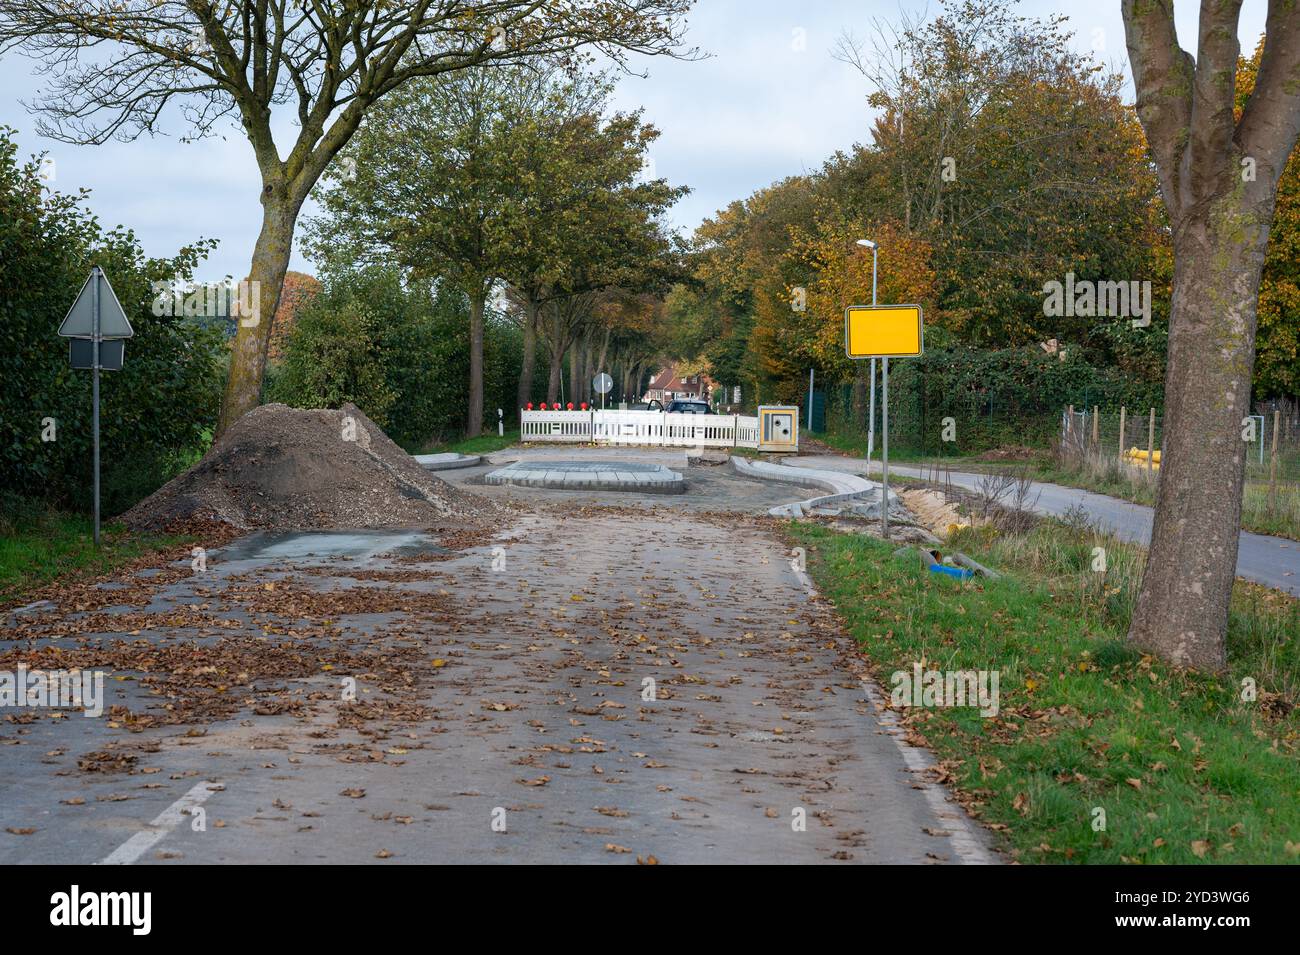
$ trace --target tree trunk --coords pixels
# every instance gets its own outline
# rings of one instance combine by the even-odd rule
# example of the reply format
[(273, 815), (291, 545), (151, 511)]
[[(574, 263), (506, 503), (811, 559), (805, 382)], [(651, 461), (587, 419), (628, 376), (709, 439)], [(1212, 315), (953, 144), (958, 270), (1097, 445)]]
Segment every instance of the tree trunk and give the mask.
[(604, 335), (596, 367), (593, 373), (599, 373), (605, 371), (605, 365), (608, 355), (611, 332), (611, 328), (605, 328)]
[(570, 346), (569, 353), (570, 379), (570, 387), (569, 402), (576, 405), (580, 399), (581, 392), (580, 385), (581, 379), (580, 356), (580, 345), (576, 341)]
[(294, 226), (302, 201), (284, 197), (279, 186), (267, 185), (263, 192), (263, 222), (253, 253), (248, 282), (247, 301), (256, 305), (251, 314), (241, 314), (236, 321), (236, 333), (231, 355), (231, 364), (222, 403), (216, 436), (220, 436), (236, 421), (259, 404), (269, 342), (274, 318), (289, 263)]
[(646, 360), (642, 359), (635, 362), (632, 366), (631, 389), (631, 400), (635, 402), (640, 402), (643, 398), (641, 384), (644, 376)]
[(536, 358), (538, 331), (538, 309), (536, 303), (530, 300), (525, 303), (525, 315), (523, 323), (523, 348), (522, 363), (517, 395), (517, 407), (522, 410), (531, 399)]
[(484, 396), (483, 369), (484, 315), (486, 292), (477, 288), (470, 297), (470, 373), (466, 429), (467, 438), (481, 435), (482, 431)]
[(1240, 197), (1232, 192), (1213, 201), (1203, 213), (1187, 215), (1175, 237), (1175, 273), (1171, 313), (1159, 486), (1146, 569), (1130, 626), (1129, 638), (1136, 646), (1157, 653), (1175, 664), (1216, 671), (1225, 668), (1226, 623), (1236, 568), (1246, 454), (1242, 436), (1243, 418), (1249, 414), (1259, 285), (1267, 243), (1271, 206), (1242, 211)]
[(1146, 569), (1130, 625), (1129, 640), (1179, 665), (1224, 670), (1230, 596), (1235, 579), (1245, 461), (1242, 420), (1250, 411), (1258, 291), (1280, 176), (1300, 136), (1300, 23), (1291, 0), (1270, 0), (1262, 55), (1253, 88), (1242, 106), (1236, 102), (1241, 0), (1215, 3), (1202, 0), (1195, 57), (1180, 47), (1170, 1), (1124, 0), (1121, 5), (1138, 112), (1158, 175), (1173, 235), (1175, 269), (1166, 373), (1164, 436), (1160, 480)]
[(563, 350), (552, 348), (549, 354), (549, 376), (547, 394), (547, 404), (553, 404), (558, 401), (561, 383)]

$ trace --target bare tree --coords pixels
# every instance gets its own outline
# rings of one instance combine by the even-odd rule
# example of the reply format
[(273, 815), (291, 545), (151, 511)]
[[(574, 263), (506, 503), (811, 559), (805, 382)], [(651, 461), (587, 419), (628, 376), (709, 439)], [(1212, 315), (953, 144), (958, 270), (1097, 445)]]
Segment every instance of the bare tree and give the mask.
[(1300, 134), (1300, 20), (1294, 0), (1270, 0), (1257, 85), (1238, 118), (1234, 111), (1235, 78), (1239, 59), (1238, 22), (1242, 0), (1202, 0), (1196, 59), (1178, 45), (1172, 0), (1123, 0), (1122, 7), (1139, 115), (1154, 159), (1173, 233), (1175, 267), (1165, 387), (1165, 430), (1160, 483), (1145, 574), (1130, 626), (1129, 640), (1178, 664), (1214, 670), (1225, 667), (1226, 628), (1238, 550), (1245, 458), (1241, 429), (1250, 404), (1258, 294), (1279, 179)]
[[(66, 142), (94, 144), (159, 132), (167, 106), (178, 107), (193, 139), (213, 133), (222, 118), (236, 117), (253, 149), (261, 176), (262, 227), (253, 252), (249, 280), (260, 284), (261, 313), (274, 315), (289, 260), (296, 218), (313, 185), (357, 129), (370, 106), (411, 78), (436, 75), (496, 61), (576, 58), (593, 49), (621, 64), (628, 53), (682, 55), (683, 18), (693, 0), (572, 0), (563, 4), (529, 0), (97, 0), (0, 0), (0, 53), (16, 49), (40, 61), (48, 86), (31, 108), (40, 114), (39, 131)], [(244, 314), (239, 323), (219, 428), (223, 430), (258, 402), (272, 322)], [(274, 120), (285, 112), (296, 121), (296, 135), (284, 157), (273, 136)]]

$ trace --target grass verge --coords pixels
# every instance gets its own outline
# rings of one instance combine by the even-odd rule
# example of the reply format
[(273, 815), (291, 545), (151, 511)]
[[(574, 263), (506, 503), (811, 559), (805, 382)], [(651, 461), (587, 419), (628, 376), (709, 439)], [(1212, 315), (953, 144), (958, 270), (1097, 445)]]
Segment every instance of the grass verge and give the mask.
[(101, 546), (96, 548), (93, 542), (93, 520), (87, 516), (50, 512), (23, 518), (21, 522), (0, 527), (0, 607), (19, 602), (36, 589), (59, 578), (105, 573), (138, 558), (189, 541), (188, 537), (129, 533), (120, 523), (101, 526)]
[[(999, 670), (1000, 710), (985, 719), (973, 708), (910, 708), (899, 711), (917, 739), (934, 749), (951, 783), (1019, 861), (1109, 863), (1300, 862), (1300, 710), (1295, 708), (1300, 659), (1300, 602), (1242, 583), (1235, 592), (1229, 638), (1230, 670), (1221, 677), (1178, 671), (1132, 649), (1123, 639), (1140, 565), (1140, 551), (1098, 535), (1090, 529), (1043, 522), (1023, 535), (1003, 535), (986, 527), (973, 529), (952, 543), (980, 561), (1009, 572), (1002, 580), (965, 583), (924, 571), (915, 558), (893, 557), (894, 545), (809, 524), (791, 524), (790, 535), (807, 551), (809, 571), (860, 645), (889, 694), (892, 674), (921, 661), (928, 670)], [(1106, 572), (1092, 571), (1097, 546), (1106, 547)], [(1247, 678), (1257, 687), (1254, 700), (1242, 699)]]
[(453, 452), (465, 454), (484, 454), (503, 449), (519, 443), (521, 432), (517, 429), (507, 430), (503, 436), (499, 436), (494, 433), (481, 435), (476, 437), (462, 439), (430, 448), (427, 453), (446, 453)]

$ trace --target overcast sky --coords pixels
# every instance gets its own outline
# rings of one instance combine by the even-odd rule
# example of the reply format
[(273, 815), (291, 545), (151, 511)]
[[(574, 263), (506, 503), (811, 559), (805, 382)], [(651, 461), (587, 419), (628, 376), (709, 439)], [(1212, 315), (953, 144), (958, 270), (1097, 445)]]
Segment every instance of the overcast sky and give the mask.
[[(785, 176), (817, 169), (831, 153), (866, 140), (871, 119), (863, 77), (831, 57), (831, 48), (846, 30), (865, 37), (873, 19), (898, 20), (899, 10), (935, 12), (939, 4), (890, 0), (700, 0), (690, 18), (689, 43), (712, 55), (696, 63), (647, 58), (638, 65), (650, 75), (623, 79), (616, 100), (621, 109), (644, 107), (646, 118), (663, 132), (651, 153), (655, 174), (693, 190), (673, 211), (672, 222), (686, 232), (729, 202)], [(105, 225), (121, 224), (134, 228), (149, 255), (165, 256), (201, 235), (221, 241), (199, 277), (206, 279), (245, 275), (259, 225), (258, 176), (250, 148), (237, 131), (189, 145), (178, 142), (181, 126), (173, 123), (170, 136), (94, 147), (74, 147), (37, 137), (32, 118), (21, 105), (40, 88), (30, 62), (10, 53), (0, 64), (0, 124), (16, 128), (22, 154), (48, 150), (55, 161), (55, 189), (91, 188), (89, 207)], [(1024, 0), (1020, 10), (1029, 15), (1067, 14), (1078, 50), (1095, 50), (1103, 61), (1127, 68), (1119, 0)], [(1245, 0), (1240, 32), (1243, 50), (1252, 50), (1262, 30), (1267, 0)], [(1197, 4), (1183, 1), (1176, 16), (1183, 48), (1195, 48)], [(296, 250), (292, 268), (313, 271)]]

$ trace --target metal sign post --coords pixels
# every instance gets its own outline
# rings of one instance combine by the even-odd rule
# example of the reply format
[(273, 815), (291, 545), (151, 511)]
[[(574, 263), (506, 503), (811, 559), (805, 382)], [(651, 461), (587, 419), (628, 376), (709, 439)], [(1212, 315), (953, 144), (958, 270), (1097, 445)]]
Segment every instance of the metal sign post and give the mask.
[[(97, 547), (100, 542), (100, 370), (121, 370), (124, 348), (119, 340), (133, 337), (133, 331), (123, 309), (101, 268), (95, 265), (58, 330), (60, 336), (74, 339), (70, 344), (70, 363), (73, 368), (89, 368), (92, 372), (92, 421), (94, 542)], [(88, 340), (89, 356), (85, 347), (78, 347), (78, 340)], [(105, 341), (110, 343), (108, 361), (103, 353)], [(105, 293), (101, 296), (101, 284)]]
[(92, 271), (93, 316), (92, 333), (93, 365), (92, 407), (93, 463), (94, 544), (98, 546), (100, 542), (100, 356), (101, 334), (99, 284), (99, 270), (96, 266)]
[(888, 510), (889, 502), (889, 484), (888, 480), (889, 470), (888, 444), (889, 422), (888, 388), (889, 378), (889, 357), (882, 357), (882, 500), (881, 523), (883, 539), (889, 540), (889, 532)]
[(887, 539), (889, 534), (888, 508), (889, 504), (888, 465), (888, 377), (890, 357), (919, 357), (923, 352), (923, 315), (919, 305), (875, 305), (871, 306), (850, 306), (845, 311), (845, 339), (846, 355), (852, 359), (882, 358), (882, 485), (881, 520), (882, 536)]
[(592, 380), (592, 386), (601, 396), (601, 409), (605, 411), (606, 396), (613, 387), (613, 381), (611, 376), (604, 372), (600, 372)]

